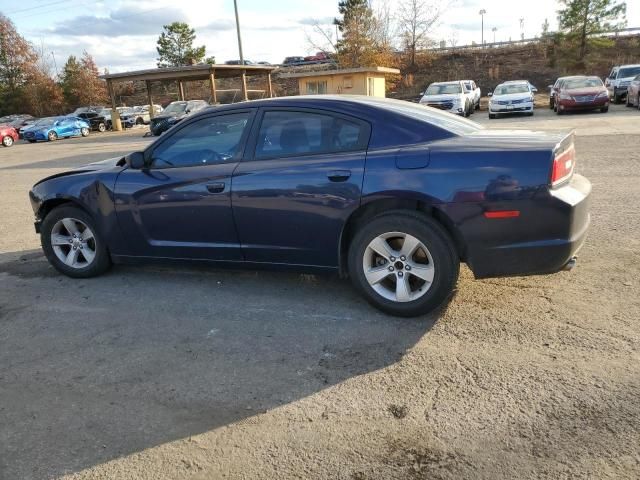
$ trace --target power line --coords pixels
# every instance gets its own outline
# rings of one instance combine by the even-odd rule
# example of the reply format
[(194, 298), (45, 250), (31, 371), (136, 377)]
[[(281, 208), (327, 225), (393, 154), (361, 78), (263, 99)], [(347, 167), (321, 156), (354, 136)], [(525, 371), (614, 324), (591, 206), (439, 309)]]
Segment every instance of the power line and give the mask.
[(64, 3), (68, 0), (57, 0), (59, 1), (50, 2), (31, 7), (18, 10), (14, 10), (11, 15), (15, 15), (17, 13), (38, 9), (62, 3)]

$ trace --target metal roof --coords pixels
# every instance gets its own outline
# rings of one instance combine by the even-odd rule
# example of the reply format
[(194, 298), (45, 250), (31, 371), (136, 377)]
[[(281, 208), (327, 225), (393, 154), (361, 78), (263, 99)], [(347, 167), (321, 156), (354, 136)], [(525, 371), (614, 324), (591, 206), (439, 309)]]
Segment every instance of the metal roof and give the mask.
[(217, 78), (240, 77), (244, 71), (247, 76), (256, 75), (265, 75), (270, 73), (279, 67), (274, 66), (260, 65), (215, 65), (203, 64), (201, 65), (160, 68), (134, 71), (101, 75), (100, 78), (113, 81), (123, 81), (146, 80), (152, 81), (171, 80), (203, 80), (208, 79), (211, 73)]
[(370, 73), (393, 74), (399, 74), (400, 70), (395, 68), (375, 66), (371, 67), (363, 67), (343, 69), (324, 70), (308, 71), (310, 72), (291, 73), (279, 74), (280, 78), (297, 78), (318, 76), (337, 75), (346, 75), (358, 73)]

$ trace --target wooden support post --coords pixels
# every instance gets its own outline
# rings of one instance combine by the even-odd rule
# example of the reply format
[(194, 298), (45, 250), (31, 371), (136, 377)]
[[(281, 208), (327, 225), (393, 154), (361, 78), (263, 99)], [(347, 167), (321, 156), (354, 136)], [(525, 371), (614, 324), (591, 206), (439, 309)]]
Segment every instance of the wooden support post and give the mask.
[(246, 70), (242, 70), (241, 79), (241, 89), (243, 101), (247, 101), (248, 99), (247, 87), (246, 74)]
[(211, 100), (212, 104), (217, 104), (217, 95), (215, 83), (215, 79), (214, 72), (211, 72), (209, 78), (210, 82)]
[(113, 84), (111, 80), (107, 80), (107, 85), (108, 91), (111, 101), (111, 108), (112, 106), (111, 114), (112, 130), (117, 131), (122, 131), (122, 125), (120, 119), (119, 113), (116, 108), (115, 92), (114, 91)]
[(184, 87), (183, 83), (182, 81), (178, 81), (179, 93), (179, 100), (183, 101), (185, 100)]
[(150, 118), (154, 118), (155, 114), (155, 110), (154, 108), (153, 101), (151, 93), (151, 82), (147, 79), (145, 82), (147, 93), (147, 98), (149, 106), (149, 116)]
[(267, 87), (268, 87), (267, 89), (269, 97), (271, 98), (273, 97), (273, 93), (272, 82), (271, 73), (268, 73), (267, 76), (268, 83)]

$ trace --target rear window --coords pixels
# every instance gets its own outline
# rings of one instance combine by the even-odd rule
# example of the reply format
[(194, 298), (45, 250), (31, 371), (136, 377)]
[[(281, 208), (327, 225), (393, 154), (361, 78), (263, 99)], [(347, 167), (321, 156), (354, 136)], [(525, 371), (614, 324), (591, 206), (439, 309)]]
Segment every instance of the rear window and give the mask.
[(456, 135), (465, 135), (483, 129), (483, 127), (476, 123), (459, 116), (422, 105), (400, 100), (386, 99), (379, 99), (369, 98), (367, 102), (388, 110), (448, 131)]

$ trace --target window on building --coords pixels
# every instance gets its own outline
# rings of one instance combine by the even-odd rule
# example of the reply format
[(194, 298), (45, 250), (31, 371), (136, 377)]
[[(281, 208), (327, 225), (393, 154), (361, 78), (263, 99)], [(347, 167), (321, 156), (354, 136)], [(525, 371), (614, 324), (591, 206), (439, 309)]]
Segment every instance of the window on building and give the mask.
[(306, 94), (327, 94), (327, 81), (308, 81), (306, 84)]

